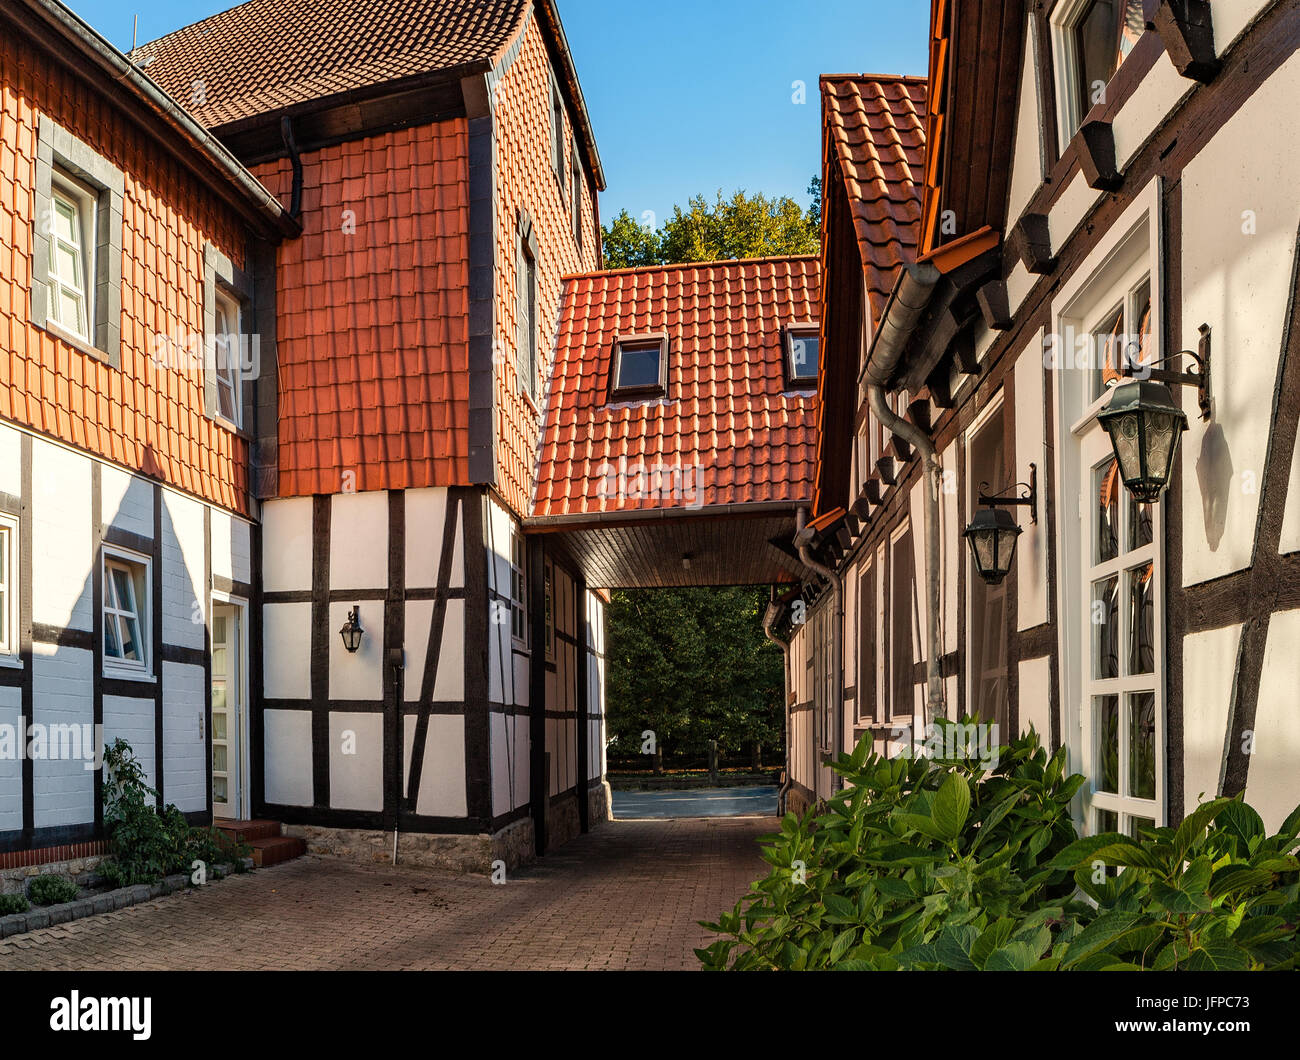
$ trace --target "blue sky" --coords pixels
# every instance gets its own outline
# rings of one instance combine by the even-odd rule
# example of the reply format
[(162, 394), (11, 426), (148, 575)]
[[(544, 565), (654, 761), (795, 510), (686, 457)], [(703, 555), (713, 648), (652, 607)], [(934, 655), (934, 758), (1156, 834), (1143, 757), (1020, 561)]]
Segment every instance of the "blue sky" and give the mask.
[[(818, 75), (826, 72), (925, 73), (929, 4), (921, 0), (655, 0), (651, 5), (624, 0), (557, 0), (596, 132), (608, 183), (600, 211), (606, 223), (624, 207), (637, 217), (650, 210), (659, 222), (692, 194), (743, 189), (807, 201), (805, 189), (820, 165)], [(140, 43), (232, 6), (229, 0), (65, 0), (84, 19), (120, 49), (131, 46), (132, 16), (138, 14)], [(792, 103), (796, 80), (806, 84), (806, 103)]]

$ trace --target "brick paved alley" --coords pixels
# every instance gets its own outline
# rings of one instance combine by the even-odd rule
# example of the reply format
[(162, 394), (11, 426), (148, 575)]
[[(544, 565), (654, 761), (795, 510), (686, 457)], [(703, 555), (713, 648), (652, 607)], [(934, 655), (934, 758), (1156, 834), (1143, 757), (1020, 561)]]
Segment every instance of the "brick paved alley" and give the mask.
[(625, 970), (692, 969), (698, 966), (692, 950), (711, 938), (696, 922), (728, 909), (764, 870), (755, 839), (777, 827), (771, 818), (619, 821), (604, 825), (495, 887), (488, 880), (309, 857), (139, 906), (0, 941), (0, 969), (135, 970), (250, 970), (517, 969)]

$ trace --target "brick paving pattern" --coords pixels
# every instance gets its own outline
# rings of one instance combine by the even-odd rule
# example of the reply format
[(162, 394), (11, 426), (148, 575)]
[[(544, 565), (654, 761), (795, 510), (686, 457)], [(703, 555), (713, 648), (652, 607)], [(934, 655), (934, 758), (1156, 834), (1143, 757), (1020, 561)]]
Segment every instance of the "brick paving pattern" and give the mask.
[(619, 821), (603, 825), (498, 885), (475, 878), (309, 857), (124, 910), (0, 941), (0, 970), (425, 970), (448, 969), (556, 970), (673, 970), (699, 967), (692, 951), (713, 937), (696, 924), (729, 908), (765, 870), (755, 838), (777, 828), (772, 818)]

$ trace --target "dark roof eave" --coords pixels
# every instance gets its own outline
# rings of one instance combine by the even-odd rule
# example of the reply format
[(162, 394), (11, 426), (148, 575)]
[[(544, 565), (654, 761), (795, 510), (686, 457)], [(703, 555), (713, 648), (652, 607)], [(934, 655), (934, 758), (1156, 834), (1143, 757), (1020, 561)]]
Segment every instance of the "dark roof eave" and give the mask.
[(525, 530), (541, 532), (557, 532), (599, 529), (611, 526), (673, 522), (684, 519), (756, 516), (784, 513), (794, 514), (800, 507), (809, 507), (811, 499), (734, 503), (703, 506), (699, 508), (682, 508), (628, 509), (609, 512), (596, 512), (526, 517), (523, 521)]
[[(301, 226), (282, 205), (214, 136), (200, 125), (126, 57), (82, 20), (56, 0), (15, 0), (46, 32), (59, 38), (97, 66), (102, 74), (131, 91), (137, 102), (161, 117), (173, 133), (195, 148), (206, 162), (223, 177), (225, 186), (214, 190), (228, 193), (225, 197), (252, 221), (278, 236), (295, 237), (301, 234)], [(185, 166), (196, 168), (194, 159), (173, 145), (168, 145)], [(13, 12), (21, 22), (21, 13)]]

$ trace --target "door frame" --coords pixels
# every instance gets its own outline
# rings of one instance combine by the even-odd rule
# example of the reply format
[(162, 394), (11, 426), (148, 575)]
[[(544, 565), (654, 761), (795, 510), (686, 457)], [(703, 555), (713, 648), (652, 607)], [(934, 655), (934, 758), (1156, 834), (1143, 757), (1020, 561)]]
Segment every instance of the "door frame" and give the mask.
[[(238, 703), (239, 737), (236, 751), (239, 761), (236, 813), (244, 815), (236, 819), (247, 819), (252, 815), (251, 753), (250, 730), (251, 725), (249, 667), (250, 646), (249, 625), (250, 604), (247, 598), (213, 590), (211, 596), (212, 619), (218, 607), (231, 607), (238, 613)], [(208, 800), (215, 818), (215, 802), (210, 779), (209, 783)], [(212, 753), (211, 725), (209, 721), (207, 752), (210, 761)], [(211, 699), (211, 668), (209, 666), (207, 694)], [(211, 629), (209, 629), (209, 643), (211, 652)]]

